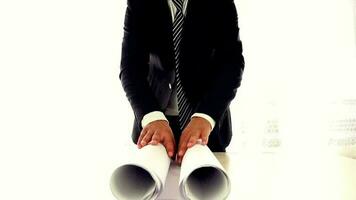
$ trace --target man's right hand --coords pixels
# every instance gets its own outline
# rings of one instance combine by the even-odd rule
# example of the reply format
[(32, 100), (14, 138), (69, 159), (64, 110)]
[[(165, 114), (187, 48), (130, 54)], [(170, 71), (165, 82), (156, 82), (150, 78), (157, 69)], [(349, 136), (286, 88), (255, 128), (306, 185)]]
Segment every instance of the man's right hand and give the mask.
[(137, 145), (139, 149), (140, 148), (141, 148), (148, 144), (156, 145), (156, 144), (160, 143), (164, 145), (167, 151), (168, 156), (171, 157), (174, 155), (175, 151), (175, 142), (173, 133), (170, 127), (168, 122), (164, 120), (156, 120), (146, 125), (142, 130), (138, 139)]

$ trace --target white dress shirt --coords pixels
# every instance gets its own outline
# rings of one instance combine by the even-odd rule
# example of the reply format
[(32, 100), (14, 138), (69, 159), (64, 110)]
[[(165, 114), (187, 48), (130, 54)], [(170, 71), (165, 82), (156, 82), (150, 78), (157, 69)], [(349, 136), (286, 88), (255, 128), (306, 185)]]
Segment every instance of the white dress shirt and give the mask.
[[(142, 127), (144, 127), (149, 123), (153, 121), (159, 120), (163, 120), (168, 121), (165, 115), (170, 116), (178, 116), (178, 112), (177, 93), (176, 86), (173, 86), (172, 90), (172, 94), (169, 101), (168, 105), (165, 111), (165, 113), (163, 113), (159, 111), (154, 111), (149, 113), (144, 116), (141, 122)], [(195, 113), (190, 117), (201, 117), (205, 119), (210, 123), (211, 127), (211, 129), (213, 129), (215, 125), (215, 121), (209, 115), (202, 113)], [(173, 23), (175, 16), (177, 10), (172, 0), (167, 0), (170, 8)], [(188, 0), (184, 0), (183, 5), (183, 14), (186, 15), (186, 11), (188, 3)]]

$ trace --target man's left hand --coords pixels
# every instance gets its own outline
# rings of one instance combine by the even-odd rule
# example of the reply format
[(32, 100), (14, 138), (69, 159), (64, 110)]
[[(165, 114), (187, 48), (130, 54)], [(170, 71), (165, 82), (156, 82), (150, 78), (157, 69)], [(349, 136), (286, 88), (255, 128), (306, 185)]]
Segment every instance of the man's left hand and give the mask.
[(205, 119), (201, 117), (193, 117), (183, 131), (181, 136), (180, 139), (178, 148), (176, 162), (181, 163), (185, 153), (187, 149), (191, 147), (197, 143), (200, 138), (202, 142), (202, 144), (206, 145), (208, 143), (208, 139), (211, 131), (211, 126), (209, 122)]

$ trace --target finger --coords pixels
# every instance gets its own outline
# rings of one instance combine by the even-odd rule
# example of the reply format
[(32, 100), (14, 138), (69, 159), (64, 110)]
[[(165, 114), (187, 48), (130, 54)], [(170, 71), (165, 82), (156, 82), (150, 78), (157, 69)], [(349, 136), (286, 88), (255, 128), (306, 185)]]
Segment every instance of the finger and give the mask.
[(141, 132), (138, 139), (137, 144), (138, 148), (141, 148), (142, 147), (141, 142), (143, 138), (146, 134), (147, 133), (147, 129), (144, 128)]
[(188, 134), (182, 134), (182, 135), (179, 142), (178, 153), (177, 151), (178, 155), (179, 156), (183, 155), (183, 151), (184, 147), (186, 147), (187, 142), (189, 138)]
[(203, 144), (206, 145), (208, 144), (209, 136), (209, 134), (207, 133), (203, 133), (201, 137), (202, 141)]
[(180, 138), (179, 139), (178, 148), (176, 154), (176, 162), (179, 163), (180, 158), (181, 157), (179, 156), (183, 154), (183, 150), (182, 149), (183, 143), (185, 143), (185, 141), (188, 136), (188, 133), (186, 128), (181, 134)]
[(183, 158), (187, 149), (186, 147), (181, 150), (181, 155), (178, 156), (178, 163), (182, 163)]
[(196, 144), (199, 137), (199, 133), (194, 133), (196, 134), (191, 134), (191, 136), (186, 139), (182, 144), (180, 151), (178, 162), (181, 163), (184, 156), (188, 148), (189, 148)]
[(198, 137), (200, 136), (192, 135), (188, 141), (187, 146), (187, 148), (189, 148), (196, 144), (198, 139), (200, 138)]
[(189, 134), (184, 134), (186, 135), (181, 135), (183, 136), (180, 141), (178, 155), (178, 163), (181, 163), (183, 157), (186, 151), (187, 147), (187, 143), (189, 139), (190, 139)]
[(173, 132), (171, 133), (172, 135), (172, 140), (174, 148), (175, 150), (176, 146), (176, 143), (175, 138), (173, 134)]
[(151, 139), (154, 132), (150, 131), (147, 131), (146, 135), (144, 136), (141, 142), (141, 145), (144, 146), (147, 144), (148, 144), (148, 143)]
[(155, 132), (152, 137), (150, 143), (151, 144), (155, 145), (159, 143), (161, 140), (161, 135), (157, 132)]
[(164, 147), (165, 146), (168, 156), (171, 157), (174, 155), (174, 145), (175, 147), (174, 142), (174, 140), (166, 138), (165, 138), (163, 142)]

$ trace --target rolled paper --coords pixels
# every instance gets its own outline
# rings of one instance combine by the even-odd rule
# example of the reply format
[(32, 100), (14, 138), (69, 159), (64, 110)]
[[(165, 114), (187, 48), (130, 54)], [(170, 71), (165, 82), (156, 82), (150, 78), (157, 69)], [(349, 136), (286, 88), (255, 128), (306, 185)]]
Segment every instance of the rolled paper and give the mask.
[[(120, 200), (147, 200), (156, 199), (161, 194), (166, 181), (167, 176), (171, 161), (167, 154), (164, 146), (160, 144), (156, 145), (149, 145), (137, 150), (134, 155), (130, 157), (128, 161), (118, 167), (112, 174), (110, 182), (111, 191), (116, 198)], [(180, 196), (185, 199), (196, 200), (222, 200), (227, 198), (230, 192), (230, 180), (225, 170), (210, 150), (206, 145), (197, 144), (187, 150), (183, 158), (180, 170), (179, 182), (175, 184), (179, 189)]]
[(120, 200), (147, 200), (156, 199), (162, 191), (163, 189), (170, 164), (171, 161), (167, 154), (164, 146), (160, 144), (156, 145), (148, 145), (142, 148), (137, 150), (133, 156), (129, 158), (130, 160), (117, 168), (113, 173), (111, 177), (110, 183), (110, 187), (114, 197)]
[(197, 144), (187, 150), (182, 161), (179, 184), (180, 193), (184, 199), (197, 200), (222, 200), (227, 198), (230, 192), (231, 188), (230, 184), (230, 180), (225, 170), (208, 147), (205, 145)]

